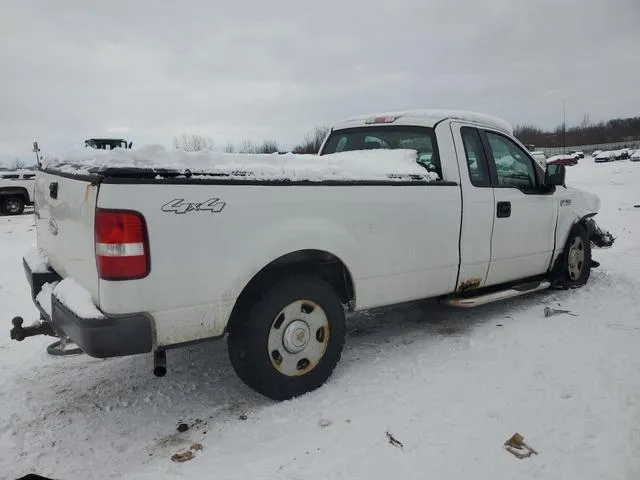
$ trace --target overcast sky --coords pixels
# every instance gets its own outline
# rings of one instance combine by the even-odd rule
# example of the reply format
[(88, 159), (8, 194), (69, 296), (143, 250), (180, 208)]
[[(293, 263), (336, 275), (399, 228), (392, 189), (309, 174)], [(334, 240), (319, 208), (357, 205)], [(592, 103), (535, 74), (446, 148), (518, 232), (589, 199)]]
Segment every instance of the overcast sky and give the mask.
[(474, 110), (497, 115), (514, 124), (529, 123), (551, 128), (562, 122), (562, 99), (566, 98), (568, 123), (578, 123), (586, 112), (595, 120), (640, 114), (640, 0), (378, 0), (270, 1), (66, 0), (0, 0), (0, 158), (19, 156), (30, 160), (32, 140), (38, 139), (43, 150), (64, 148), (92, 136), (124, 136), (138, 145), (152, 142), (170, 145), (174, 137), (184, 132), (209, 135), (221, 149), (228, 141), (275, 139), (289, 147), (316, 125), (328, 124), (354, 114), (410, 108), (452, 108)]

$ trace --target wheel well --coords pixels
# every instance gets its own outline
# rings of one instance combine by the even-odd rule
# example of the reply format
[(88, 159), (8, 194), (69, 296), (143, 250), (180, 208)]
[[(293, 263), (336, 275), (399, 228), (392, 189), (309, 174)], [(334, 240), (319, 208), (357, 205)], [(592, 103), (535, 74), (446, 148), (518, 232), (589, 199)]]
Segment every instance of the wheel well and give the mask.
[(0, 189), (0, 199), (13, 196), (17, 196), (21, 197), (26, 204), (29, 200), (28, 192), (25, 188), (19, 187), (9, 187)]
[(298, 274), (302, 273), (315, 275), (321, 278), (331, 285), (342, 303), (346, 305), (351, 309), (355, 298), (355, 294), (352, 276), (344, 263), (337, 257), (329, 252), (318, 250), (300, 250), (283, 256), (273, 261), (258, 272), (244, 288), (236, 301), (228, 323), (227, 330), (231, 328), (238, 312), (247, 300), (257, 294), (274, 280), (290, 274)]

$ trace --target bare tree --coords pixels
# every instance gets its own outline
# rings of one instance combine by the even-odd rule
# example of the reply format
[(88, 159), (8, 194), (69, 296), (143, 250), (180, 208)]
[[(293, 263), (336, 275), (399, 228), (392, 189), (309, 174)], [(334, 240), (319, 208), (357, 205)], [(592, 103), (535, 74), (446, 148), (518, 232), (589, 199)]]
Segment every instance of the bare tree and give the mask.
[(255, 153), (256, 147), (256, 146), (251, 140), (247, 139), (244, 139), (240, 144), (237, 149), (238, 154), (239, 153)]
[(26, 167), (26, 163), (22, 160), (16, 157), (10, 165), (10, 169), (14, 170), (18, 170), (23, 169)]
[(214, 151), (214, 144), (211, 138), (204, 136), (193, 134), (183, 134), (179, 137), (174, 138), (174, 147), (179, 150), (190, 152), (205, 151)]
[(300, 154), (317, 154), (325, 138), (329, 132), (329, 127), (316, 127), (313, 132), (307, 134), (303, 142), (295, 147), (292, 152)]
[(267, 141), (263, 141), (263, 143), (259, 146), (258, 151), (258, 153), (267, 154), (277, 153), (280, 150), (276, 141), (272, 141), (268, 140)]
[(235, 151), (235, 147), (233, 143), (229, 141), (226, 145), (224, 151), (227, 153), (234, 153)]

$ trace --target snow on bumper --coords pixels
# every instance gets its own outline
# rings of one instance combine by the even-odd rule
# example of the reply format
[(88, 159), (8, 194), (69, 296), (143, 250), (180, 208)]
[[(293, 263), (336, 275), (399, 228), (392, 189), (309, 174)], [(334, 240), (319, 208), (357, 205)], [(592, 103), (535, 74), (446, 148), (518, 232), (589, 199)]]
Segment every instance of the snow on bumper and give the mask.
[(49, 268), (45, 270), (41, 268), (32, 271), (31, 267), (32, 263), (25, 258), (23, 262), (26, 275), (31, 287), (33, 300), (40, 311), (42, 320), (48, 323), (59, 336), (65, 336), (71, 339), (86, 353), (94, 357), (103, 358), (146, 353), (152, 351), (152, 317), (145, 313), (137, 313), (122, 315), (107, 315), (100, 311), (93, 302), (89, 293), (72, 279), (68, 278), (63, 280), (58, 274)]

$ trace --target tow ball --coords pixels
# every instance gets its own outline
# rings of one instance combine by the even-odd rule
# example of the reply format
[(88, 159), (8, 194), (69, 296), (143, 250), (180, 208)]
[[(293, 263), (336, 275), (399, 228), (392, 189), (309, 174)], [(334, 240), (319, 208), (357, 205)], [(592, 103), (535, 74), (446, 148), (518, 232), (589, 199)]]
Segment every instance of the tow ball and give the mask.
[(68, 339), (65, 337), (61, 337), (52, 329), (51, 325), (45, 322), (41, 322), (27, 327), (22, 326), (24, 322), (23, 317), (16, 317), (12, 319), (13, 328), (10, 331), (10, 336), (12, 340), (21, 341), (28, 337), (40, 335), (45, 335), (59, 338), (58, 340), (47, 346), (47, 353), (56, 356), (62, 356), (77, 355), (83, 353), (80, 348), (68, 348)]
[(24, 322), (23, 317), (16, 317), (12, 319), (13, 328), (10, 331), (10, 338), (17, 341), (23, 341), (25, 338), (38, 335), (42, 335), (57, 336), (49, 324), (41, 322), (30, 326), (24, 327), (22, 326)]

